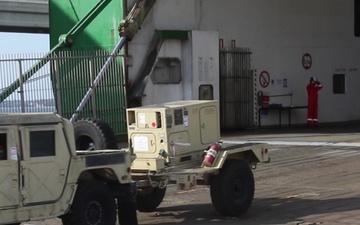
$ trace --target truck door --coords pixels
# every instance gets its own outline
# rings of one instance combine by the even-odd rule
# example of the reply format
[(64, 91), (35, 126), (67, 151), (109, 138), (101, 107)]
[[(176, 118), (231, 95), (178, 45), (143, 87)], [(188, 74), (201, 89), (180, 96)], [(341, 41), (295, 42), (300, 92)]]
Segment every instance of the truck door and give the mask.
[(19, 185), (19, 163), (17, 154), (17, 150), (20, 146), (17, 146), (18, 140), (17, 131), (16, 133), (17, 127), (15, 126), (0, 126), (0, 143), (1, 147), (0, 152), (0, 208), (13, 208), (18, 207), (20, 202)]
[(200, 128), (201, 136), (201, 143), (204, 144), (208, 144), (214, 141), (219, 139), (219, 126), (218, 122), (219, 120), (216, 107), (212, 106), (208, 106), (206, 107), (202, 107), (200, 110), (200, 124), (201, 130)]
[(21, 128), (22, 147), (24, 154), (21, 166), (23, 173), (21, 185), (21, 193), (24, 205), (40, 203), (50, 203), (55, 201), (61, 197), (65, 184), (70, 155), (64, 133), (61, 124), (49, 125), (25, 126)]

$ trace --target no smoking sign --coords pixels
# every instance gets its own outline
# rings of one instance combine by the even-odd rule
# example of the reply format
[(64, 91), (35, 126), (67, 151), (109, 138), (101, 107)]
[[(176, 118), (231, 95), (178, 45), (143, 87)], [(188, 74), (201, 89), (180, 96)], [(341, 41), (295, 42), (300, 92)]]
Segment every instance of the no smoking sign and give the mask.
[(310, 54), (309, 53), (305, 53), (302, 58), (302, 62), (303, 68), (307, 70), (311, 68), (312, 64), (312, 58)]
[(262, 71), (260, 74), (259, 78), (259, 82), (262, 87), (267, 87), (269, 85), (270, 81), (270, 76), (268, 72), (266, 71)]

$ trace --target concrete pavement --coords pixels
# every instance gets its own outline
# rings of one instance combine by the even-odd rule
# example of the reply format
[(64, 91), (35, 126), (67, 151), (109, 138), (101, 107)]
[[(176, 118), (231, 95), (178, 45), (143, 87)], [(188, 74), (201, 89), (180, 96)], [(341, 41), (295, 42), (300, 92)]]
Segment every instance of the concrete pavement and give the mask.
[[(285, 142), (282, 144), (290, 144), (294, 145), (297, 141), (305, 145), (318, 142), (318, 145), (336, 143), (349, 143), (354, 146), (360, 145), (360, 121), (350, 121), (352, 122), (322, 124), (318, 127), (308, 127), (305, 125), (300, 125), (288, 127), (267, 127), (237, 131), (235, 132), (228, 131), (230, 132), (222, 131), (222, 139), (227, 140), (250, 142), (262, 141), (271, 144), (279, 144), (276, 142)], [(290, 142), (292, 143), (285, 143)]]

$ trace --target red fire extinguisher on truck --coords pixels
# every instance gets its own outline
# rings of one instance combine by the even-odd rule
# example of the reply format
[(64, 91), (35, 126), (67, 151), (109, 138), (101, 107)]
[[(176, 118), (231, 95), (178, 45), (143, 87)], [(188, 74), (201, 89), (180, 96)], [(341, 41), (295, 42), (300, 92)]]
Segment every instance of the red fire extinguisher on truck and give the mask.
[(212, 166), (221, 148), (221, 144), (220, 143), (216, 143), (212, 145), (211, 145), (209, 149), (205, 151), (206, 153), (206, 154), (202, 163), (202, 165), (208, 167)]

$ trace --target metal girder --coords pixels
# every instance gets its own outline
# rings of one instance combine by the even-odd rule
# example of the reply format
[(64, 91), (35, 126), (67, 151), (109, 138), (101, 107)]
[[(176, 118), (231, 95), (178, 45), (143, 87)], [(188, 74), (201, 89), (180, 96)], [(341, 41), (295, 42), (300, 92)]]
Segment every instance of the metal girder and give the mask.
[(0, 0), (0, 31), (7, 32), (12, 32), (35, 33), (49, 33), (49, 19), (48, 0)]

